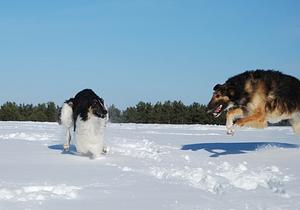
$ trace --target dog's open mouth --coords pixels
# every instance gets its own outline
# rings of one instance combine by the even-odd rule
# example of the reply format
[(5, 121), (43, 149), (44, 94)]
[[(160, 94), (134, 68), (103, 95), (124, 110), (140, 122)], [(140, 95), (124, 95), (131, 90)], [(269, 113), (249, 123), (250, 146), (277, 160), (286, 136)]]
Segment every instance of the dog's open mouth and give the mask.
[(213, 114), (215, 118), (219, 117), (221, 114), (223, 110), (222, 107), (223, 109), (223, 105), (222, 104), (218, 106), (217, 107), (214, 111)]

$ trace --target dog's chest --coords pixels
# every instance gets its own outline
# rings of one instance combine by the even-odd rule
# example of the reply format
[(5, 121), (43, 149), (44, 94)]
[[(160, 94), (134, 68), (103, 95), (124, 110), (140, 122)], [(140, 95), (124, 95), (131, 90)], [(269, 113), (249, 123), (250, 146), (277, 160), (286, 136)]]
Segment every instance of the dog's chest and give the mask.
[(103, 135), (103, 131), (105, 126), (105, 120), (94, 116), (89, 116), (87, 120), (82, 120), (80, 116), (79, 116), (76, 122), (76, 135), (80, 137), (81, 136), (85, 138), (86, 139), (92, 139), (97, 138), (102, 135)]

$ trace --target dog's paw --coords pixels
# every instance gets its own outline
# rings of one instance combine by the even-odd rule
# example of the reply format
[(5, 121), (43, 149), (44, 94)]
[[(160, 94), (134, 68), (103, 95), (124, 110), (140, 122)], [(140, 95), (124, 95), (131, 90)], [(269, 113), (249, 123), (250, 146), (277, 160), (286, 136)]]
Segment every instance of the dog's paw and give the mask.
[(69, 144), (64, 144), (63, 147), (64, 151), (69, 151)]
[(109, 150), (110, 149), (106, 146), (104, 146), (103, 149), (102, 154), (104, 155), (108, 154)]
[(235, 127), (237, 126), (233, 125), (228, 127), (227, 128), (227, 133), (228, 135), (232, 135), (233, 136), (235, 132)]

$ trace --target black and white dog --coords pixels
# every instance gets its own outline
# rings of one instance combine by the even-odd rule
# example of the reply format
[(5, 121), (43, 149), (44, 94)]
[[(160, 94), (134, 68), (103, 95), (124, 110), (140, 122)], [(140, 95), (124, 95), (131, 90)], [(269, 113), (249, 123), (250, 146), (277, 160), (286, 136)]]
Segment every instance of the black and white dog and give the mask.
[(64, 150), (68, 152), (69, 148), (71, 139), (71, 128), (74, 128), (76, 143), (76, 149), (80, 154), (85, 155), (91, 156), (92, 158), (96, 158), (100, 156), (107, 151), (106, 150), (104, 144), (104, 130), (106, 123), (108, 119), (108, 112), (103, 99), (98, 96), (90, 89), (84, 89), (76, 94), (75, 97), (65, 101), (62, 107), (60, 115), (60, 123), (66, 127), (66, 142), (64, 145)]

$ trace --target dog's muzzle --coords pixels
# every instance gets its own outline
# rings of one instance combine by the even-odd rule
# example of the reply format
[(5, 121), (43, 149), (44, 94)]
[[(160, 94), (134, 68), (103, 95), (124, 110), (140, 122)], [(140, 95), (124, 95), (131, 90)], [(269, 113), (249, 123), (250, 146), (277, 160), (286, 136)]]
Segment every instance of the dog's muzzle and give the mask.
[(95, 115), (100, 118), (106, 118), (108, 113), (107, 110), (105, 110), (101, 111), (102, 112), (98, 111), (94, 112)]
[(211, 112), (215, 118), (217, 118), (221, 115), (224, 110), (224, 105), (221, 104), (219, 105), (214, 108), (208, 108), (206, 112), (210, 114)]

